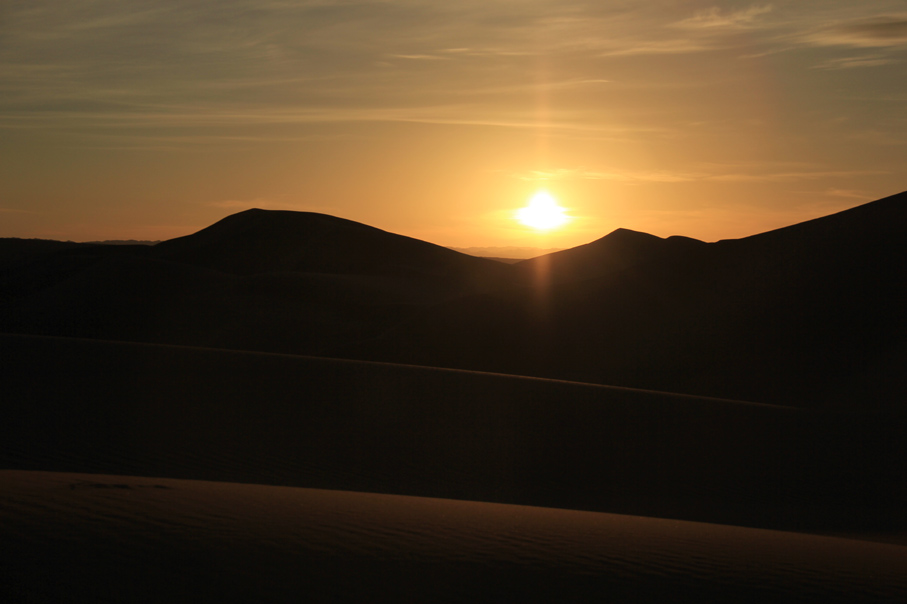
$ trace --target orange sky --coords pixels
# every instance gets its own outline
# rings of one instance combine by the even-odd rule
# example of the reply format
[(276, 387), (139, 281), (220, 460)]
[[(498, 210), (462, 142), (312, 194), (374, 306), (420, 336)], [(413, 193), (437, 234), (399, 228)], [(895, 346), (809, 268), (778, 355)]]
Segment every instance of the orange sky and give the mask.
[[(70, 239), (164, 239), (191, 233), (231, 213), (252, 207), (320, 211), (449, 246), (573, 247), (624, 227), (664, 236), (679, 234), (710, 240), (744, 236), (819, 216), (907, 189), (907, 10), (902, 1), (752, 2), (520, 0), (441, 2), (423, 0), (343, 1), (195, 0), (34, 1), (0, 6), (0, 236)], [(553, 194), (574, 218), (568, 226), (542, 235), (512, 220), (513, 213), (541, 188)]]

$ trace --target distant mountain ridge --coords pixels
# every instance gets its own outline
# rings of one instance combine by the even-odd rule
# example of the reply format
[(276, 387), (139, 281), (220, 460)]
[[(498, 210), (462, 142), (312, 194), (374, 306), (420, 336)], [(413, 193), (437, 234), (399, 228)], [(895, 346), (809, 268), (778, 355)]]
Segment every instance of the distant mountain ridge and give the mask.
[(148, 245), (150, 246), (155, 245), (161, 242), (161, 240), (133, 240), (135, 239), (122, 240), (116, 239), (118, 240), (110, 240), (88, 241), (84, 242), (85, 244), (92, 245)]

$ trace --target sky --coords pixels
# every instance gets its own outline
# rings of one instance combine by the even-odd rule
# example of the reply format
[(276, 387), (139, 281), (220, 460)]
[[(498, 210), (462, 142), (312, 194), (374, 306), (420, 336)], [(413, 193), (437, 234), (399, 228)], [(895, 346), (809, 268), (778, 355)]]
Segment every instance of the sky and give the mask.
[[(734, 2), (594, 0), (380, 0), (5, 0), (0, 3), (0, 236), (64, 239), (166, 239), (191, 233), (250, 207), (327, 213), (446, 246), (529, 246), (566, 248), (594, 240), (620, 227), (666, 236), (684, 235), (709, 241), (747, 236), (845, 209), (907, 189), (907, 5), (903, 0)], [(548, 191), (572, 220), (560, 228), (543, 233), (514, 221), (514, 213), (539, 191)]]

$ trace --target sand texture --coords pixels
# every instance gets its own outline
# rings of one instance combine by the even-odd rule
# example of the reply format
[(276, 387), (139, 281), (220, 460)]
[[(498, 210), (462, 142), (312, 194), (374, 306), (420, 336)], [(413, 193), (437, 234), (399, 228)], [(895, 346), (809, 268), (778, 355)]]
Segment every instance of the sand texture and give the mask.
[(6, 402), (0, 410), (0, 462), (5, 468), (139, 475), (389, 493), (624, 513), (793, 530), (892, 530), (902, 527), (905, 497), (903, 423), (893, 416), (855, 416), (546, 380), (415, 367), (233, 351), (25, 336), (1, 336), (2, 368)]
[(396, 602), (403, 601), (507, 602), (540, 601), (729, 602), (896, 602), (907, 598), (907, 548), (902, 546), (690, 522), (509, 505), (295, 488), (105, 475), (2, 471), (0, 478), (4, 496), (0, 502), (0, 538), (3, 542), (0, 593), (8, 601), (164, 602), (230, 601)]

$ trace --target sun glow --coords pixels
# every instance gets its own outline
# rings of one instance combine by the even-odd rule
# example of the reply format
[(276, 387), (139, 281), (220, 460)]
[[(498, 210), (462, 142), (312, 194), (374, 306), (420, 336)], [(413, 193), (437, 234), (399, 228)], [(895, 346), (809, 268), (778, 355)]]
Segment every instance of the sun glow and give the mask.
[(553, 196), (545, 191), (539, 191), (530, 198), (527, 206), (516, 211), (515, 217), (520, 223), (538, 230), (551, 230), (559, 227), (569, 222), (570, 218), (566, 215), (566, 208), (561, 207)]

